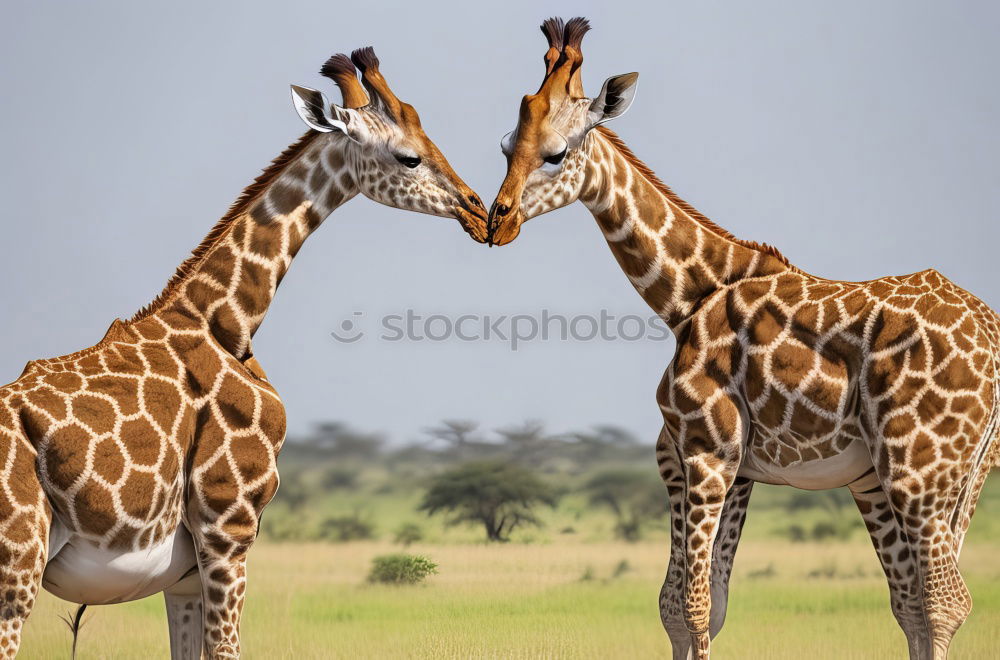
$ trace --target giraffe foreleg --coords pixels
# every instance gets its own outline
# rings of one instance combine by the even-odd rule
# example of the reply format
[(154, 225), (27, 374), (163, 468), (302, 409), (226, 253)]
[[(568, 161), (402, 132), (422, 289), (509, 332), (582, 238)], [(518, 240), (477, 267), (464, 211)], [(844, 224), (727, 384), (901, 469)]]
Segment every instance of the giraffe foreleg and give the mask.
[(198, 471), (193, 482), (195, 496), (189, 504), (189, 529), (196, 545), (203, 614), (204, 657), (210, 660), (232, 659), (240, 656), (239, 628), (246, 590), (246, 556), (257, 535), (261, 511), (277, 490), (277, 472), (266, 472), (249, 488), (245, 481), (241, 483), (242, 475), (248, 473), (250, 468), (233, 471), (224, 457)]
[(671, 642), (673, 660), (688, 660), (691, 652), (691, 637), (684, 620), (685, 543), (684, 530), (684, 503), (685, 489), (683, 468), (675, 442), (664, 427), (661, 431), (657, 444), (657, 460), (660, 474), (668, 492), (670, 522), (670, 556), (666, 576), (659, 595), (659, 607), (662, 624)]
[[(671, 640), (674, 660), (686, 660), (691, 654), (691, 635), (684, 620), (685, 530), (685, 485), (683, 468), (677, 448), (664, 426), (657, 444), (657, 459), (660, 473), (668, 492), (670, 511), (671, 551), (667, 574), (660, 592), (660, 610), (662, 624)], [(729, 580), (745, 517), (753, 484), (749, 479), (737, 478), (726, 496), (713, 549), (711, 581), (711, 612), (709, 618), (709, 635), (713, 640), (723, 628), (727, 610)]]
[[(696, 410), (679, 415), (669, 406), (663, 404), (665, 426), (670, 429), (677, 428), (675, 447), (683, 474), (683, 560), (683, 609), (685, 626), (691, 636), (692, 656), (695, 660), (707, 660), (710, 656), (710, 621), (712, 609), (712, 563), (716, 538), (721, 524), (726, 496), (735, 483), (742, 453), (743, 423), (738, 404), (723, 391), (715, 390)], [(709, 385), (714, 383), (693, 383), (689, 381), (686, 392), (675, 393), (677, 398), (688, 396), (687, 391), (698, 391), (698, 385)]]
[(17, 656), (24, 624), (34, 605), (42, 578), (47, 556), (48, 536), (51, 519), (51, 510), (37, 475), (34, 453), (25, 440), (0, 434), (0, 657), (11, 658)]
[(209, 660), (233, 660), (240, 657), (239, 629), (246, 588), (246, 552), (249, 548), (249, 542), (237, 539), (234, 545), (231, 536), (223, 537), (215, 529), (194, 537), (198, 548), (198, 562), (201, 585), (201, 600), (203, 611), (203, 656)]

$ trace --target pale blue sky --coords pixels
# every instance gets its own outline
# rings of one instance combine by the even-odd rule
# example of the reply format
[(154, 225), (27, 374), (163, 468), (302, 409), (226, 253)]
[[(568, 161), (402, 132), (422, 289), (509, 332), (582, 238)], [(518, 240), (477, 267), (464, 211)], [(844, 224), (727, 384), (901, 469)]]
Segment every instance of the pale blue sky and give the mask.
[[(111, 3), (10, 2), (0, 10), (0, 137), (4, 234), (0, 381), (14, 380), (27, 360), (70, 352), (95, 343), (115, 316), (127, 317), (155, 296), (178, 264), (258, 171), (304, 130), (288, 101), (289, 82), (335, 90), (315, 73), (329, 54), (374, 44), (392, 87), (420, 111), (426, 130), (488, 204), (504, 174), (498, 140), (514, 125), (518, 99), (541, 82), (544, 41), (536, 26), (548, 15), (587, 15), (595, 27), (585, 40), (584, 82), (593, 95), (607, 76), (634, 70), (641, 72), (634, 108), (611, 126), (683, 197), (738, 236), (777, 244), (794, 263), (819, 275), (853, 280), (936, 267), (995, 307), (1000, 306), (996, 261), (1000, 199), (996, 163), (1000, 139), (996, 66), (1000, 58), (1000, 10), (986, 2), (691, 3), (607, 2), (400, 3), (254, 2)], [(334, 343), (327, 334), (357, 310), (370, 319), (411, 308), (427, 313), (597, 313), (648, 313), (614, 261), (588, 211), (578, 204), (530, 222), (512, 246), (491, 250), (475, 244), (451, 221), (392, 210), (360, 197), (336, 212), (308, 243), (284, 282), (256, 342), (256, 353), (286, 401), (292, 432), (320, 419), (341, 419), (406, 441), (441, 418), (473, 418), (492, 426), (538, 417), (556, 431), (615, 422), (654, 442), (660, 422), (653, 391), (672, 354), (671, 342), (535, 343), (513, 353), (500, 343)]]

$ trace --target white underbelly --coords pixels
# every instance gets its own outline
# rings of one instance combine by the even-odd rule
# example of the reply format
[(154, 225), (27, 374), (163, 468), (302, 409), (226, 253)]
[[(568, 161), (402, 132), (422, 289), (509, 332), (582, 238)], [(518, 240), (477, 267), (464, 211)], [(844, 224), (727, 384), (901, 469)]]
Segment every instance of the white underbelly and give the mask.
[(831, 457), (804, 462), (785, 467), (763, 461), (752, 452), (747, 451), (737, 475), (760, 482), (777, 485), (786, 485), (809, 490), (817, 490), (841, 487), (853, 482), (870, 471), (873, 466), (871, 454), (862, 440), (855, 440), (841, 452)]
[(51, 532), (52, 552), (43, 574), (43, 586), (53, 594), (67, 601), (83, 604), (109, 604), (138, 599), (157, 593), (177, 583), (196, 563), (193, 541), (186, 528), (181, 525), (159, 544), (140, 551), (102, 549), (68, 531), (62, 523), (54, 519)]

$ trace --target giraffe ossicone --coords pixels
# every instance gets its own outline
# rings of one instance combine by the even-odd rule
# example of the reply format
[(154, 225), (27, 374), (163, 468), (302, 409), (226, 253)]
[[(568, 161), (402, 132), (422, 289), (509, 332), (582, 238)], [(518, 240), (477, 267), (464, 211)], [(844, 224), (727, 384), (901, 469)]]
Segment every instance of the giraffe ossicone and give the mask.
[(279, 486), (276, 459), (285, 435), (284, 407), (253, 354), (251, 343), (279, 284), (304, 241), (330, 213), (359, 193), (386, 205), (457, 219), (478, 242), (486, 239), (484, 206), (422, 130), (415, 110), (394, 96), (370, 48), (332, 57), (321, 71), (339, 85), (344, 107), (330, 108), (320, 92), (297, 88), (293, 98), (300, 115), (314, 128), (282, 154), (244, 193), (176, 273), (159, 297), (128, 321), (115, 321), (98, 344), (67, 356), (29, 362), (18, 380), (0, 389), (0, 657), (16, 656), (22, 628), (42, 584), (61, 597), (81, 604), (116, 603), (163, 591), (166, 601), (173, 658), (233, 658), (239, 656), (239, 621), (246, 590), (245, 560), (257, 533), (260, 514)]
[(970, 595), (958, 570), (958, 558), (984, 479), (1000, 458), (1000, 317), (987, 305), (934, 270), (861, 282), (833, 281), (807, 274), (769, 246), (737, 239), (680, 199), (601, 122), (624, 113), (635, 94), (636, 74), (612, 77), (596, 99), (585, 98), (581, 81), (582, 39), (590, 24), (583, 18), (550, 19), (541, 26), (548, 41), (544, 81), (537, 93), (523, 97), (517, 127), (501, 142), (509, 170), (490, 212), (488, 241), (502, 246), (516, 238), (524, 221), (579, 200), (593, 213), (617, 261), (638, 292), (674, 331), (678, 347), (656, 393), (664, 420), (656, 455), (667, 490), (671, 515), (671, 556), (660, 599), (661, 618), (677, 658), (706, 658), (725, 617), (729, 576), (754, 481), (809, 488), (849, 487), (866, 524), (889, 582), (892, 610), (906, 636), (911, 659), (945, 659), (952, 637), (971, 609)]

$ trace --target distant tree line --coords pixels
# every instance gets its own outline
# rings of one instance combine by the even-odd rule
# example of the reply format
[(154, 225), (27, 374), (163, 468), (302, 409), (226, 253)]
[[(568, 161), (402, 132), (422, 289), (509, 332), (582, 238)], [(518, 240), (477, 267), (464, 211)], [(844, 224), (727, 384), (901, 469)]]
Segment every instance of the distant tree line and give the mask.
[(435, 426), (424, 430), (419, 440), (397, 445), (389, 444), (383, 434), (357, 430), (341, 422), (318, 423), (309, 433), (289, 437), (282, 451), (282, 460), (290, 462), (335, 459), (342, 461), (369, 461), (377, 459), (387, 466), (414, 464), (442, 465), (481, 460), (503, 460), (530, 466), (543, 472), (581, 473), (601, 464), (653, 461), (652, 442), (641, 443), (627, 430), (611, 425), (596, 426), (588, 430), (556, 434), (549, 434), (540, 422), (530, 421), (489, 432), (481, 429), (478, 423), (468, 420), (446, 420)]
[[(616, 536), (630, 542), (639, 539), (646, 524), (665, 515), (666, 492), (656, 475), (652, 444), (640, 442), (626, 430), (611, 425), (561, 434), (549, 434), (541, 423), (530, 421), (489, 432), (470, 420), (446, 420), (424, 431), (419, 440), (401, 445), (390, 444), (382, 434), (360, 431), (340, 422), (319, 423), (308, 433), (287, 439), (278, 464), (283, 476), (278, 498), (292, 514), (302, 513), (307, 503), (326, 493), (356, 493), (373, 485), (364, 483), (363, 474), (383, 470), (379, 491), (420, 489), (423, 495), (416, 510), (430, 516), (441, 516), (448, 526), (464, 524), (481, 527), (488, 541), (507, 542), (515, 530), (540, 525), (538, 507), (555, 507), (571, 481), (591, 505), (614, 514)], [(308, 538), (337, 541), (373, 538), (374, 522), (359, 510), (349, 514), (328, 515), (309, 532)], [(297, 516), (280, 520), (265, 520), (264, 530), (277, 538), (301, 538), (305, 533), (295, 525)], [(405, 547), (423, 539), (423, 531), (410, 521), (396, 529), (394, 539)]]

